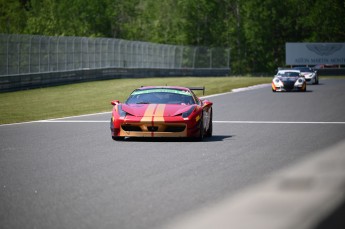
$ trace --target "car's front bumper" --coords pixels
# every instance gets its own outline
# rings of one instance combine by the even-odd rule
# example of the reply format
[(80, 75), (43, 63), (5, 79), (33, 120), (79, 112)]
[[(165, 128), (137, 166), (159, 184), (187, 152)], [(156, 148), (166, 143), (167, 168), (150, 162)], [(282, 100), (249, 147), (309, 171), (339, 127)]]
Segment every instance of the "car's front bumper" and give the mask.
[(306, 82), (310, 83), (309, 82), (315, 83), (317, 81), (316, 78), (317, 80), (317, 75), (315, 74), (304, 74), (304, 77), (306, 81)]
[(193, 120), (186, 119), (180, 118), (176, 118), (179, 120), (174, 120), (171, 117), (170, 120), (151, 121), (149, 120), (145, 121), (141, 121), (134, 117), (133, 118), (129, 118), (113, 120), (111, 122), (111, 133), (113, 137), (195, 137), (199, 136), (200, 132), (200, 122)]
[(289, 83), (279, 84), (275, 84), (273, 81), (272, 84), (272, 91), (280, 92), (301, 91), (305, 91), (306, 89), (306, 82), (305, 82), (302, 84)]
[(312, 76), (314, 77), (307, 77), (309, 78), (305, 77), (306, 82), (309, 83), (316, 83), (317, 79), (316, 80), (316, 76)]
[(290, 92), (299, 91), (303, 91), (305, 90), (301, 87), (286, 88), (284, 87), (277, 87), (276, 86), (275, 91), (280, 92)]

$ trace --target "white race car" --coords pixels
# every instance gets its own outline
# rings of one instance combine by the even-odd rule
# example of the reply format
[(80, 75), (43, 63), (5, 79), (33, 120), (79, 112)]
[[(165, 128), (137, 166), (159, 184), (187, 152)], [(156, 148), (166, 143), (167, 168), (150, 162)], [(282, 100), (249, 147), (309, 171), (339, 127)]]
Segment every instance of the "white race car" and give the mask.
[(305, 92), (306, 90), (306, 82), (305, 78), (301, 74), (299, 70), (279, 70), (272, 80), (272, 90), (273, 92), (280, 91), (300, 91)]
[(318, 75), (316, 70), (315, 72), (312, 68), (306, 67), (295, 67), (293, 69), (295, 70), (299, 70), (301, 73), (305, 78), (307, 82), (312, 82), (312, 84), (319, 84), (319, 80)]

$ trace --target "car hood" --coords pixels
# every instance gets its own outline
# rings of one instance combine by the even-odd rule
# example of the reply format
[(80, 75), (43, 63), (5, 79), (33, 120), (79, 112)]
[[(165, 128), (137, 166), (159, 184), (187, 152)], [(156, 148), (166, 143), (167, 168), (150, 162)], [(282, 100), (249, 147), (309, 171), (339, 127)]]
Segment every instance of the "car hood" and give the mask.
[(167, 104), (122, 104), (122, 110), (131, 115), (139, 117), (150, 116), (150, 117), (154, 116), (157, 117), (162, 116), (160, 117), (174, 116), (179, 115), (189, 110), (192, 106), (197, 106), (195, 105), (189, 105)]
[(299, 78), (300, 77), (277, 77), (283, 82), (296, 82)]
[(312, 72), (301, 72), (302, 75), (311, 75), (315, 73)]

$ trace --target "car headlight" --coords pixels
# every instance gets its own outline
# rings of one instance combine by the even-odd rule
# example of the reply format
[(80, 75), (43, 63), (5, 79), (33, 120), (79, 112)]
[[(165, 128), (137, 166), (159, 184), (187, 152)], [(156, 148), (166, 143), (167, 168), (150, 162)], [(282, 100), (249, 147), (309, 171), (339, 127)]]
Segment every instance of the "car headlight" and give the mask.
[(118, 105), (118, 113), (120, 117), (125, 117), (127, 113), (122, 109), (122, 105)]
[(195, 110), (195, 106), (192, 106), (190, 109), (183, 113), (182, 112), (182, 117), (185, 118), (189, 117), (194, 110)]
[(282, 81), (278, 78), (276, 78), (273, 80), (273, 84), (274, 83), (276, 87), (283, 87), (284, 85)]
[(300, 79), (298, 79), (298, 83), (303, 83), (303, 81), (300, 77)]

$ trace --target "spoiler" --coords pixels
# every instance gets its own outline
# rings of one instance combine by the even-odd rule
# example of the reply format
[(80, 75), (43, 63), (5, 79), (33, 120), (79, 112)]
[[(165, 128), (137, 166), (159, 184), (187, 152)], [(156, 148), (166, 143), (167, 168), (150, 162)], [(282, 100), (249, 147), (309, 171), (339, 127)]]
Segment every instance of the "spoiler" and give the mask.
[(203, 92), (203, 96), (205, 92), (205, 86), (202, 87), (187, 87), (191, 90), (202, 90)]

